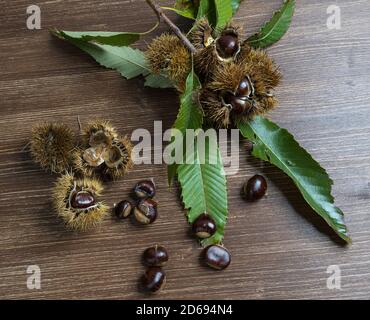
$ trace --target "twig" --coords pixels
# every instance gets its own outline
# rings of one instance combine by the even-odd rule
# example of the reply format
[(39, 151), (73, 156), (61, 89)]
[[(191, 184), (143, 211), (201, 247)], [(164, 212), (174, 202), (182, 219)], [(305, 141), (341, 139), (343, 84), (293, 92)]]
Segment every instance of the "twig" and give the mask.
[(168, 25), (178, 38), (179, 38), (192, 54), (195, 54), (197, 50), (189, 40), (181, 31), (166, 15), (161, 7), (152, 0), (145, 0), (148, 4), (158, 16), (161, 19)]

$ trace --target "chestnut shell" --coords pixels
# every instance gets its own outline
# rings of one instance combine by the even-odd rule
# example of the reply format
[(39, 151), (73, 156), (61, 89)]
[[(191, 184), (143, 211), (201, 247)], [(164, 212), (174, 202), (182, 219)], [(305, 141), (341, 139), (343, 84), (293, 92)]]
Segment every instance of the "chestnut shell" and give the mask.
[(162, 268), (158, 267), (149, 267), (144, 274), (142, 278), (142, 284), (144, 289), (149, 292), (154, 293), (155, 293), (161, 290), (164, 286), (166, 282), (166, 275)]
[(204, 255), (205, 261), (209, 267), (210, 267), (217, 270), (222, 270), (228, 267), (231, 262), (231, 256), (228, 250), (225, 248), (221, 246), (217, 245), (210, 245), (204, 249)]

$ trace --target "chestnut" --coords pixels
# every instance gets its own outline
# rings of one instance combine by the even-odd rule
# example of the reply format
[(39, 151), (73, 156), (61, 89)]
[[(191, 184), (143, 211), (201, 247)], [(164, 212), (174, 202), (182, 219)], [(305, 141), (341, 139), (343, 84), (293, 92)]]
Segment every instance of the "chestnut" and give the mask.
[(219, 55), (223, 58), (230, 58), (234, 56), (237, 52), (239, 50), (239, 46), (238, 39), (235, 35), (231, 34), (224, 34), (219, 37), (216, 42), (217, 48)]
[(157, 202), (150, 198), (146, 198), (139, 201), (137, 205), (134, 209), (134, 215), (137, 221), (143, 224), (150, 224), (154, 222), (157, 218), (158, 214), (157, 209)]
[(212, 269), (222, 270), (228, 267), (231, 261), (231, 256), (228, 250), (224, 247), (217, 245), (210, 245), (204, 249), (204, 255), (205, 261), (209, 267), (214, 268)]
[(149, 267), (144, 274), (142, 278), (142, 284), (144, 289), (152, 293), (155, 293), (160, 291), (164, 286), (166, 282), (166, 275), (162, 268), (158, 267)]
[(246, 99), (242, 99), (244, 98), (234, 96), (232, 93), (228, 92), (223, 96), (224, 103), (230, 105), (231, 105), (231, 111), (234, 113), (239, 115), (244, 113), (248, 110), (250, 106), (250, 102)]
[(153, 198), (156, 192), (155, 185), (153, 181), (154, 180), (144, 180), (139, 182), (138, 182), (135, 187), (134, 190), (135, 193), (138, 198)]
[(143, 256), (143, 260), (146, 265), (150, 266), (154, 266), (158, 267), (163, 266), (167, 263), (168, 259), (168, 255), (167, 250), (162, 246), (157, 245), (148, 248), (144, 251)]
[(95, 205), (95, 199), (93, 195), (90, 192), (86, 191), (78, 191), (80, 192), (76, 192), (72, 195), (71, 202), (70, 201), (72, 208), (79, 209), (86, 209), (91, 207)]
[(204, 239), (212, 236), (216, 231), (216, 224), (214, 220), (208, 214), (204, 213), (203, 213), (193, 222), (192, 226), (192, 230), (195, 235), (199, 238), (200, 238)]
[(247, 181), (243, 187), (243, 195), (247, 201), (255, 201), (260, 199), (266, 194), (267, 188), (267, 184), (266, 180), (263, 176), (259, 175), (255, 175)]
[(252, 86), (249, 79), (246, 77), (244, 78), (243, 78), (239, 84), (239, 85), (236, 92), (236, 96), (241, 97), (250, 97), (252, 93)]
[(120, 202), (115, 206), (115, 213), (118, 219), (124, 219), (128, 217), (132, 212), (132, 207), (133, 207), (130, 201), (126, 200), (124, 200)]

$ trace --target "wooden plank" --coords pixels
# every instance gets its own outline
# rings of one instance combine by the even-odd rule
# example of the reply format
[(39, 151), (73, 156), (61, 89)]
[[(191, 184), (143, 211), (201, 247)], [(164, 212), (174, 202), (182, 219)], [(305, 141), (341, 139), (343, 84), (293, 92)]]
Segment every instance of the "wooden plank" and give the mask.
[[(290, 180), (276, 169), (250, 158), (245, 150), (240, 150), (240, 169), (237, 175), (228, 177), (230, 212), (225, 241), (233, 256), (232, 265), (223, 272), (215, 272), (199, 265), (200, 248), (191, 236), (176, 190), (168, 191), (165, 165), (137, 165), (123, 180), (106, 185), (105, 200), (111, 205), (127, 197), (133, 185), (142, 178), (154, 177), (158, 187), (160, 218), (154, 225), (139, 228), (127, 221), (119, 222), (107, 217), (99, 231), (80, 235), (66, 232), (51, 208), (50, 190), (56, 178), (41, 171), (22, 150), (29, 138), (32, 125), (39, 121), (50, 120), (65, 122), (77, 131), (77, 115), (85, 122), (94, 117), (106, 117), (122, 132), (129, 134), (136, 128), (146, 128), (153, 132), (153, 120), (163, 120), (164, 129), (170, 128), (177, 114), (178, 100), (175, 92), (143, 88), (143, 79), (125, 81), (115, 72), (97, 66), (93, 60), (75, 48), (51, 37), (47, 28), (58, 27), (73, 30), (148, 30), (155, 20), (144, 1), (99, 1), (95, 0), (55, 1), (38, 1), (42, 11), (42, 30), (28, 31), (25, 22), (25, 11), (29, 1), (13, 0), (2, 4), (0, 44), (0, 131), (0, 298), (22, 299), (53, 298), (103, 298), (122, 299), (149, 298), (137, 291), (137, 282), (144, 269), (140, 262), (141, 251), (154, 243), (161, 243), (169, 249), (168, 280), (166, 288), (157, 298), (187, 299), (248, 298), (321, 299), (370, 298), (369, 208), (370, 204), (370, 98), (368, 94), (370, 82), (370, 3), (366, 0), (342, 0), (335, 2), (342, 8), (342, 30), (329, 30), (326, 26), (328, 0), (297, 1), (296, 15), (289, 33), (268, 51), (284, 72), (284, 80), (278, 92), (280, 107), (271, 114), (271, 118), (294, 133), (296, 137), (327, 169), (335, 182), (334, 191), (338, 205), (344, 210), (353, 241), (352, 247), (344, 248), (331, 239), (332, 234), (307, 206)], [(246, 35), (255, 32), (280, 4), (280, 0), (261, 1), (250, 0), (243, 3), (236, 19), (245, 25)], [(269, 180), (269, 196), (256, 204), (245, 203), (238, 194), (244, 180), (256, 173), (263, 173)], [(42, 274), (42, 290), (30, 290), (26, 288), (27, 265), (39, 264)], [(328, 265), (339, 265), (342, 272), (342, 290), (329, 290), (326, 285)], [(142, 50), (150, 40), (149, 36), (136, 45)], [(186, 27), (187, 23), (171, 14), (181, 27)], [(167, 30), (164, 24), (154, 34)], [(167, 6), (173, 1), (160, 1)]]

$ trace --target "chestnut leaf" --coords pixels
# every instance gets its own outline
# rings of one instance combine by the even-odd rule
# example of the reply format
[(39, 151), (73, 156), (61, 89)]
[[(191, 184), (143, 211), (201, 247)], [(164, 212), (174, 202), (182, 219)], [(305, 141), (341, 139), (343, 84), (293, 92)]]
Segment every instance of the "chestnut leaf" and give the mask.
[(214, 0), (215, 4), (216, 12), (216, 23), (215, 27), (216, 29), (220, 29), (224, 28), (226, 24), (230, 21), (233, 15), (232, 5), (231, 0)]
[(62, 34), (70, 38), (86, 42), (93, 42), (101, 44), (109, 45), (114, 46), (128, 46), (134, 43), (140, 39), (141, 33), (113, 32), (84, 32), (74, 31), (56, 30), (57, 33)]
[(202, 19), (200, 18), (206, 17), (212, 26), (216, 26), (217, 22), (217, 15), (216, 11), (215, 2), (212, 0), (200, 0), (197, 16), (197, 20)]
[(279, 168), (289, 176), (297, 186), (306, 202), (317, 212), (335, 232), (338, 236), (348, 243), (351, 242), (344, 220), (344, 215), (342, 211), (334, 205), (334, 199), (331, 194), (333, 182), (327, 173), (311, 155), (303, 148), (299, 144), (289, 132), (271, 121), (262, 117), (257, 117), (250, 122), (240, 123), (238, 126), (242, 135), (254, 143), (253, 148), (252, 155), (258, 158), (271, 163)]
[(150, 33), (156, 29), (159, 26), (160, 20), (158, 16), (156, 23), (152, 28), (145, 32), (114, 32), (92, 31), (76, 31), (54, 30), (50, 31), (55, 35), (58, 35), (62, 37), (68, 37), (69, 39), (73, 39), (85, 42), (91, 42), (106, 45), (122, 47), (123, 46), (128, 46), (134, 43), (139, 40), (142, 36)]
[(98, 63), (105, 67), (117, 70), (123, 76), (128, 79), (130, 79), (140, 75), (147, 76), (150, 72), (150, 68), (146, 60), (144, 53), (137, 49), (134, 49), (130, 47), (122, 47), (106, 45), (84, 41), (71, 37), (63, 31), (55, 31), (53, 34), (62, 39), (66, 40), (92, 56)]
[(200, 18), (206, 17), (212, 26), (217, 29), (222, 29), (231, 19), (233, 15), (231, 0), (201, 0), (199, 6), (197, 17), (197, 20), (202, 19)]
[(202, 127), (203, 119), (203, 115), (201, 110), (198, 104), (198, 97), (201, 86), (199, 79), (193, 69), (189, 74), (186, 81), (185, 91), (180, 97), (180, 107), (178, 115), (173, 128), (179, 129), (184, 135), (187, 128), (195, 130)]
[(174, 85), (170, 79), (162, 75), (152, 74), (148, 74), (150, 75), (146, 76), (144, 86), (148, 87), (157, 88), (163, 88), (161, 89), (168, 88), (172, 88), (175, 86)]
[(244, 0), (232, 0), (231, 3), (233, 15), (235, 15), (237, 12), (241, 3)]
[(179, 15), (180, 15), (186, 18), (194, 20), (196, 19), (199, 5), (199, 3), (195, 3), (194, 1), (190, 0), (177, 0), (174, 6), (175, 7), (162, 7), (162, 9), (174, 11)]
[(249, 37), (246, 41), (251, 47), (258, 48), (265, 48), (275, 43), (281, 39), (287, 31), (291, 23), (295, 8), (295, 0), (285, 0), (282, 6), (279, 11), (275, 12), (271, 20), (266, 23), (260, 30), (259, 32)]
[(221, 25), (230, 20), (233, 15), (238, 11), (240, 4), (243, 0), (202, 0), (198, 1), (186, 0), (177, 0), (174, 7), (162, 7), (163, 9), (175, 11), (178, 14), (189, 19), (196, 20), (206, 16), (213, 25), (216, 26), (217, 22), (216, 20), (217, 16), (221, 17), (219, 25)]
[(126, 46), (117, 46), (105, 45), (91, 42), (83, 41), (77, 38), (71, 37), (67, 32), (54, 30), (52, 34), (59, 38), (67, 41), (73, 44), (91, 56), (101, 65), (108, 68), (117, 70), (121, 75), (127, 79), (131, 79), (141, 75), (147, 78), (144, 86), (148, 86), (158, 88), (166, 88), (173, 87), (170, 81), (162, 75), (152, 75), (149, 64), (143, 52), (137, 49)]
[(206, 213), (210, 215), (215, 221), (217, 226), (217, 230), (215, 234), (209, 238), (202, 240), (202, 245), (205, 246), (212, 244), (217, 244), (221, 243), (224, 236), (224, 229), (227, 221), (228, 213), (228, 207), (227, 186), (224, 168), (219, 150), (213, 150), (212, 154), (215, 153), (216, 159), (210, 157), (211, 152), (208, 139), (205, 139), (205, 144), (204, 163), (201, 159), (201, 153), (198, 149), (198, 135), (195, 141), (194, 150), (186, 152), (186, 160), (184, 164), (179, 164), (177, 168), (178, 179), (181, 187), (181, 196), (186, 210), (188, 210), (187, 215), (189, 223), (192, 224), (201, 214)]
[[(185, 89), (184, 93), (180, 97), (180, 107), (177, 118), (173, 127), (181, 131), (184, 137), (187, 129), (191, 129), (195, 130), (201, 128), (203, 123), (203, 115), (201, 110), (198, 105), (198, 96), (201, 85), (199, 79), (195, 73), (193, 68), (187, 77)], [(168, 166), (168, 182), (170, 186), (176, 173), (177, 164), (172, 164)], [(176, 143), (176, 140), (172, 140), (171, 144), (172, 143)]]

